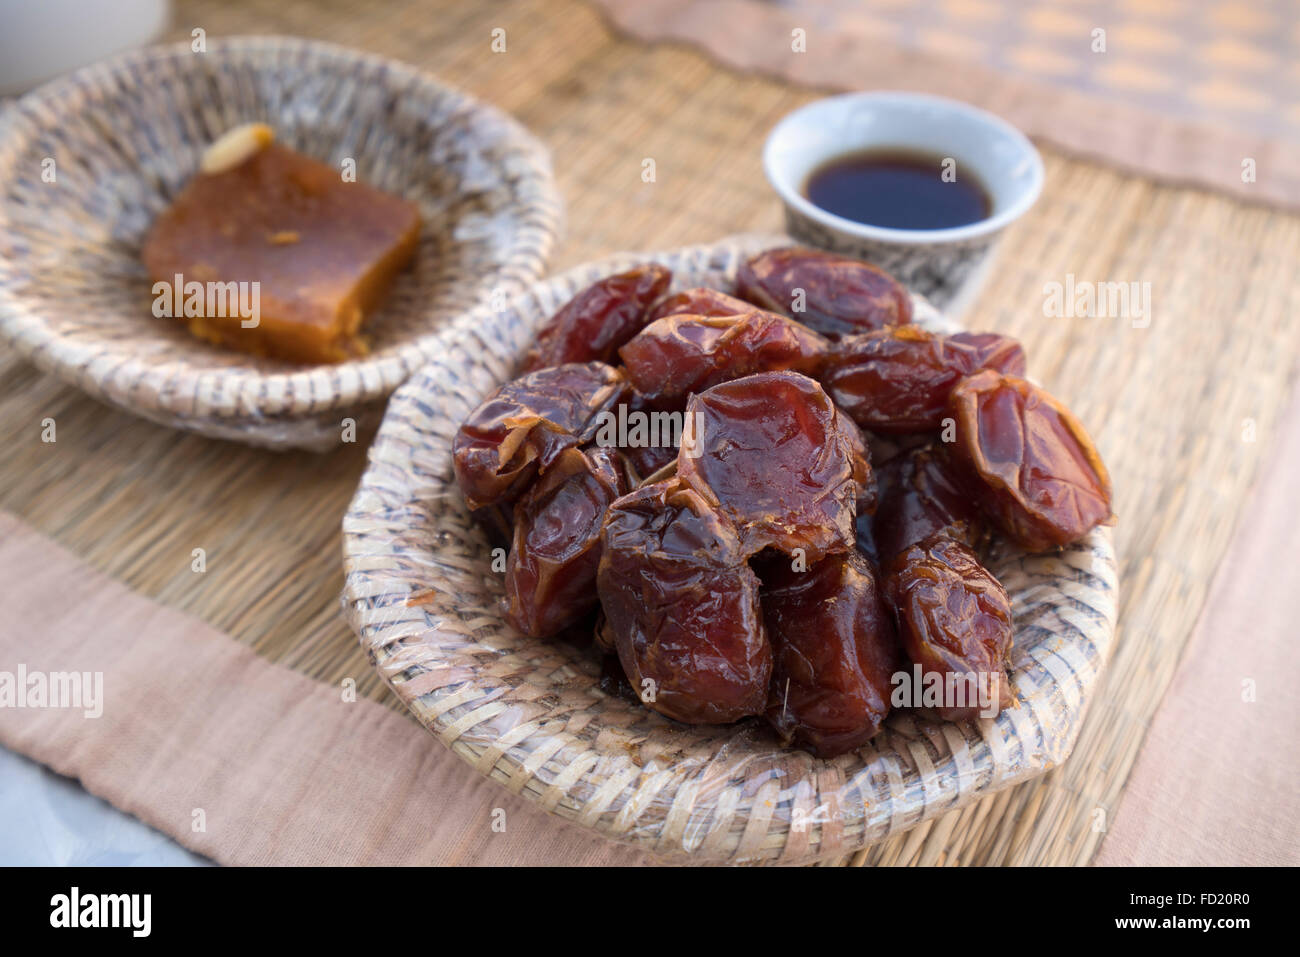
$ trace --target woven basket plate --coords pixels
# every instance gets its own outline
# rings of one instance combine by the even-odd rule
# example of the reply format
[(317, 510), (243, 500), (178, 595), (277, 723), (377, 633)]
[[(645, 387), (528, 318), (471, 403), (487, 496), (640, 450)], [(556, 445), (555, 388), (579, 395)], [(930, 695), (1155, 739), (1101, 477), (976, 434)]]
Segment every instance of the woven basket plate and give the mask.
[[(558, 229), (561, 206), (546, 149), (513, 120), (404, 64), (314, 41), (264, 37), (209, 41), (206, 52), (194, 53), (189, 44), (145, 49), (78, 72), (32, 92), (4, 115), (0, 144), (0, 337), (41, 367), (100, 398), (163, 424), (260, 445), (322, 447), (338, 442), (343, 416), (378, 416), (382, 400), (416, 369), (438, 355), (437, 338), (449, 319), (496, 296), (508, 299), (542, 274)], [(327, 164), (354, 158), (358, 180), (416, 201), (424, 219), (416, 258), (368, 324), (372, 355), (337, 365), (301, 366), (243, 355), (200, 342), (175, 321), (151, 316), (151, 284), (140, 260), (142, 240), (152, 222), (196, 170), (204, 147), (229, 128), (255, 119), (271, 124), (279, 140)]]
[[(1031, 556), (996, 548), (990, 565), (1011, 594), (1017, 629), (1012, 659), (1019, 706), (986, 721), (952, 724), (897, 711), (866, 748), (830, 761), (782, 747), (760, 721), (718, 728), (680, 725), (599, 690), (599, 663), (591, 649), (521, 637), (503, 622), (502, 575), (492, 571), (490, 545), (469, 517), (452, 475), (451, 442), (459, 424), (490, 390), (509, 377), (540, 323), (585, 284), (639, 262), (657, 260), (674, 270), (674, 288), (729, 284), (741, 259), (783, 240), (779, 237), (741, 237), (720, 243), (664, 253), (614, 256), (537, 284), (503, 311), (479, 309), (466, 317), (445, 355), (420, 371), (394, 394), (370, 453), (370, 464), (344, 520), (346, 613), (383, 677), (424, 725), (476, 769), (560, 816), (660, 854), (717, 862), (798, 862), (847, 853), (1055, 766), (1069, 755), (1091, 692), (1112, 645), (1117, 573), (1109, 529), (1097, 529), (1078, 545), (1057, 554)], [(939, 332), (955, 325), (918, 299), (917, 321)]]

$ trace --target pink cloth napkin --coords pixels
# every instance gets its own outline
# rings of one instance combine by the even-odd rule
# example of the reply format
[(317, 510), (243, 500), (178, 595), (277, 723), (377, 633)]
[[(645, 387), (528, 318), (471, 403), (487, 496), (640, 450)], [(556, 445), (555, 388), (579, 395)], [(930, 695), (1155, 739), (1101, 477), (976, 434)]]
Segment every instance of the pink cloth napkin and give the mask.
[(345, 702), (341, 690), (272, 663), (204, 623), (130, 591), (10, 515), (0, 512), (0, 582), (4, 582), (0, 631), (0, 672), (102, 672), (103, 716), (87, 717), (82, 709), (0, 707), (0, 743), (80, 781), (90, 791), (221, 864), (399, 864), (636, 865), (654, 859), (554, 818), (471, 770), (412, 720), (366, 699)]
[(1299, 392), (1284, 416), (1273, 461), (1261, 471), (1174, 680), (1153, 720), (1110, 829), (1093, 863), (1100, 865), (1300, 865), (1300, 765), (1295, 758), (1300, 735), (1300, 655), (1297, 633), (1300, 564), (1295, 557), (1295, 545), (1300, 539), (1300, 396)]

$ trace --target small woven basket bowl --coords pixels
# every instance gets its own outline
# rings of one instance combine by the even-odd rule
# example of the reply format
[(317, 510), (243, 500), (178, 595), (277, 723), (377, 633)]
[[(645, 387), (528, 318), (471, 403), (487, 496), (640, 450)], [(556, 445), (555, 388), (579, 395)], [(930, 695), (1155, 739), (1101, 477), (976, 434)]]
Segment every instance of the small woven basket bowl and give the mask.
[[(520, 636), (505, 623), (502, 612), (503, 580), (484, 534), (470, 519), (452, 472), (451, 443), (459, 424), (490, 390), (511, 376), (539, 324), (574, 293), (596, 279), (651, 259), (673, 269), (675, 290), (701, 284), (728, 288), (742, 259), (761, 249), (790, 242), (782, 237), (739, 237), (721, 243), (656, 254), (622, 255), (579, 267), (532, 287), (502, 311), (478, 309), (461, 321), (444, 354), (395, 392), (370, 452), (370, 464), (344, 519), (345, 609), (351, 623), (388, 685), (429, 730), (476, 770), (566, 819), (673, 859), (705, 862), (796, 863), (843, 855), (1049, 769), (1065, 759), (1074, 744), (1090, 693), (1112, 645), (1117, 589), (1110, 529), (1099, 528), (1074, 547), (1041, 556), (996, 547), (990, 565), (1012, 597), (1016, 631), (1012, 661), (1018, 705), (990, 720), (956, 723), (927, 719), (918, 712), (897, 710), (867, 747), (829, 761), (786, 747), (758, 720), (713, 727), (682, 725), (599, 689), (599, 660), (592, 649)], [(917, 321), (939, 332), (957, 328), (918, 298)]]
[[(290, 38), (260, 37), (209, 41), (206, 52), (194, 52), (188, 44), (143, 49), (77, 72), (26, 95), (4, 115), (0, 146), (0, 338), (36, 365), (100, 399), (160, 423), (217, 437), (272, 447), (326, 448), (340, 441), (344, 417), (378, 419), (383, 400), (414, 371), (439, 354), (436, 341), (450, 319), (485, 301), (509, 298), (541, 275), (558, 232), (561, 207), (546, 149), (512, 119), (405, 64), (323, 43)], [(353, 158), (358, 180), (416, 201), (423, 219), (417, 254), (367, 326), (371, 355), (335, 365), (300, 366), (221, 349), (192, 337), (177, 320), (153, 318), (151, 284), (139, 256), (149, 226), (197, 169), (201, 153), (220, 133), (247, 121), (267, 121), (281, 141), (329, 165)]]

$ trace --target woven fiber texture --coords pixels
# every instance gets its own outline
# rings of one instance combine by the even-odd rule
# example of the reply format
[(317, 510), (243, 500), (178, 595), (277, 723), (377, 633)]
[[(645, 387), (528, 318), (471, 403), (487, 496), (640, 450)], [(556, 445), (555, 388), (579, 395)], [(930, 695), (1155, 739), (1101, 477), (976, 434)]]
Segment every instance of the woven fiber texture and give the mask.
[[(674, 290), (706, 285), (729, 290), (740, 262), (760, 249), (789, 243), (780, 237), (756, 237), (646, 256), (620, 256), (576, 268), (534, 287), (504, 310), (478, 309), (448, 337), (450, 352), (421, 371), (394, 395), (371, 450), (371, 464), (344, 521), (345, 599), (351, 621), (384, 678), (424, 725), (474, 767), (563, 817), (659, 853), (728, 862), (796, 862), (843, 854), (1060, 764), (1072, 746), (1093, 685), (1112, 645), (1116, 610), (1116, 569), (1109, 529), (1101, 528), (1060, 554), (1034, 555), (1000, 548), (990, 565), (1012, 596), (1016, 630), (1011, 666), (1019, 705), (992, 720), (956, 723), (930, 721), (899, 711), (864, 749), (829, 761), (783, 747), (757, 720), (735, 726), (685, 727), (599, 690), (599, 662), (591, 650), (519, 636), (502, 617), (502, 575), (492, 573), (492, 547), (471, 520), (452, 475), (452, 440), (461, 421), (491, 389), (509, 377), (539, 324), (581, 288), (648, 258), (674, 270)], [(918, 322), (938, 332), (954, 328), (918, 299)]]
[[(437, 333), (447, 319), (494, 295), (506, 298), (542, 273), (557, 233), (560, 206), (546, 149), (513, 120), (404, 64), (322, 43), (288, 38), (211, 39), (204, 53), (184, 44), (135, 52), (52, 83), (17, 102), (0, 144), (0, 337), (39, 366), (109, 402), (163, 424), (264, 446), (334, 447), (345, 417), (373, 418), (386, 395), (437, 352)], [(154, 318), (139, 246), (151, 223), (193, 174), (203, 149), (225, 130), (254, 119), (269, 122), (282, 142), (334, 166), (353, 158), (359, 180), (418, 202), (423, 222), (416, 258), (367, 325), (371, 355), (334, 365), (299, 366), (224, 350), (197, 340), (175, 320)]]

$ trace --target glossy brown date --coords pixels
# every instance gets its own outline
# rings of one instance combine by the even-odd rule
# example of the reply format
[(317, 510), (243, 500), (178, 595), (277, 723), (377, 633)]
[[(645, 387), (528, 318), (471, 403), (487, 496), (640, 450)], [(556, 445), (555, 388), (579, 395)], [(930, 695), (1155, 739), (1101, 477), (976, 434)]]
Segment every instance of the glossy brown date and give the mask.
[[(632, 441), (638, 438), (633, 430), (628, 430), (626, 437), (627, 444), (619, 447), (625, 462), (633, 471), (636, 483), (676, 460), (681, 437), (674, 430), (671, 422), (665, 420), (652, 434), (648, 425), (643, 441)], [(651, 422), (653, 417), (662, 415), (664, 411), (684, 412), (684, 401), (665, 410), (649, 402), (644, 396), (634, 393), (626, 404), (629, 418), (635, 413), (645, 417), (644, 421)]]
[(856, 487), (856, 506), (858, 516), (869, 515), (876, 513), (878, 502), (878, 493), (876, 477), (871, 462), (870, 448), (862, 432), (850, 418), (837, 410), (836, 421), (841, 437), (850, 460), (852, 477)]
[(595, 580), (600, 557), (600, 537), (607, 506), (627, 491), (627, 481), (616, 450), (595, 448), (586, 450), (570, 449), (564, 450), (549, 470), (521, 497), (515, 507), (514, 536), (506, 567), (507, 620), (520, 632), (537, 638), (553, 635), (584, 616), (596, 606)]
[[(639, 697), (624, 673), (621, 663), (616, 653), (607, 651), (601, 657), (601, 669), (598, 685), (603, 694), (632, 702), (640, 702)], [(596, 632), (599, 637), (600, 630)]]
[(557, 312), (538, 332), (535, 343), (525, 359), (522, 372), (527, 373), (542, 368), (575, 362), (612, 361), (618, 349), (643, 327), (649, 307), (666, 291), (671, 279), (671, 271), (659, 265), (649, 264), (598, 281), (580, 292)]
[(634, 474), (634, 481), (638, 483), (669, 465), (676, 459), (679, 450), (673, 446), (643, 446), (624, 450), (625, 459), (631, 467)]
[(499, 547), (508, 551), (512, 543), (514, 531), (514, 502), (510, 500), (503, 500), (494, 504), (471, 510), (471, 517), (484, 531), (491, 547)]
[(902, 663), (894, 622), (881, 597), (874, 570), (859, 552), (830, 556), (804, 571), (795, 571), (787, 557), (764, 562), (760, 570), (763, 586), (761, 596), (764, 618), (773, 647), (774, 667), (766, 718), (781, 737), (827, 759), (860, 747), (878, 731), (890, 710), (891, 679)]
[(452, 445), (455, 476), (472, 511), (513, 501), (539, 473), (544, 473), (564, 450), (582, 445), (593, 436), (600, 423), (600, 416), (627, 398), (631, 390), (622, 372), (600, 362), (565, 365), (543, 369), (504, 384), (470, 414), (458, 431)]
[(737, 277), (736, 295), (763, 308), (788, 315), (831, 340), (908, 323), (912, 321), (912, 300), (906, 289), (889, 274), (869, 264), (827, 252), (799, 247), (790, 247), (765, 251), (742, 264)]
[(933, 334), (914, 326), (904, 326), (841, 340), (826, 363), (820, 379), (836, 403), (865, 429), (887, 434), (936, 430), (947, 413), (947, 399), (959, 379), (981, 369), (993, 369), (1011, 374), (1023, 374), (1025, 366), (1024, 352), (1016, 340), (995, 334), (961, 333), (950, 336)]
[(760, 608), (758, 576), (747, 565), (734, 529), (699, 495), (674, 479), (644, 487), (614, 502), (606, 516), (597, 586), (607, 625), (628, 680), (648, 707), (679, 721), (710, 724), (728, 723), (765, 710), (773, 659)]
[(744, 554), (749, 557), (770, 546), (790, 555), (797, 547), (810, 564), (829, 554), (855, 548), (855, 463), (830, 399), (814, 380), (794, 372), (766, 372), (727, 382), (692, 396), (685, 415), (695, 431), (691, 449), (684, 446), (678, 458), (678, 477), (735, 525)]
[(717, 290), (704, 287), (697, 287), (666, 296), (653, 305), (646, 317), (647, 324), (671, 315), (722, 316), (736, 315), (752, 311), (753, 304)]
[(1110, 477), (1091, 439), (1079, 421), (1057, 399), (1023, 379), (987, 371), (961, 380), (950, 395), (950, 410), (956, 422), (956, 441), (952, 447), (953, 459), (963, 468), (971, 491), (1004, 534), (1028, 550), (1039, 551), (1071, 544), (1112, 518)]
[(924, 446), (900, 452), (876, 470), (879, 504), (872, 523), (872, 537), (878, 559), (885, 564), (904, 549), (936, 534), (943, 533), (973, 547), (983, 539), (986, 525), (975, 502), (954, 476), (952, 468), (939, 446)]
[(989, 718), (1014, 700), (1004, 671), (1014, 635), (1009, 597), (1000, 583), (981, 565), (972, 548), (942, 533), (906, 549), (889, 563), (885, 577), (885, 597), (895, 614), (902, 646), (911, 662), (921, 667), (923, 681), (943, 679), (943, 692), (935, 701), (937, 714), (948, 720), (971, 719), (981, 715)]
[(675, 315), (652, 322), (622, 348), (619, 353), (629, 378), (638, 392), (657, 405), (669, 405), (719, 383), (763, 371), (792, 370), (813, 374), (819, 369), (829, 347), (827, 340), (791, 320), (771, 312), (749, 309), (745, 314), (722, 317)]

